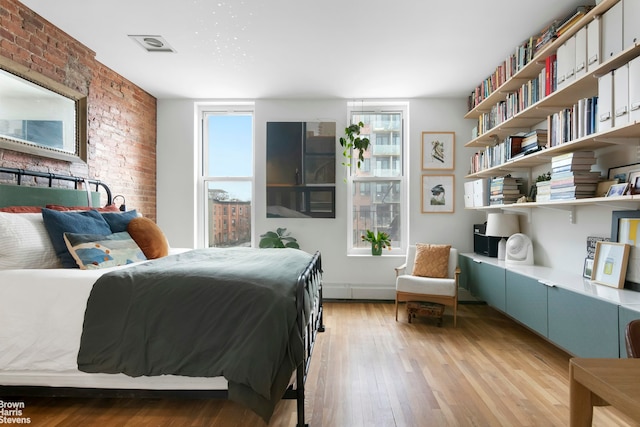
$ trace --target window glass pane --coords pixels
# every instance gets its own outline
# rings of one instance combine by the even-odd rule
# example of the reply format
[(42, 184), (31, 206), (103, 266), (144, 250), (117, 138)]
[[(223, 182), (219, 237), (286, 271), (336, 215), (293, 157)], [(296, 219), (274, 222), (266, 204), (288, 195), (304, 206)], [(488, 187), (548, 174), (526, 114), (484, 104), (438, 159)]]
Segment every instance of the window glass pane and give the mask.
[(370, 243), (361, 241), (361, 237), (367, 230), (386, 232), (390, 235), (392, 246), (399, 246), (401, 235), (400, 231), (401, 211), (401, 182), (397, 180), (389, 180), (385, 181), (365, 182), (354, 182), (353, 209), (353, 247), (370, 248)]
[(206, 212), (207, 224), (207, 239), (209, 247), (251, 246), (251, 195), (252, 185), (250, 181), (208, 181), (206, 185), (207, 195)]
[[(402, 175), (401, 163), (400, 161), (402, 153), (402, 114), (398, 112), (396, 113), (353, 113), (352, 123), (356, 123), (363, 122), (364, 126), (361, 135), (369, 138), (370, 142), (370, 147), (364, 155), (365, 159), (364, 167), (360, 169), (354, 168), (352, 172), (355, 176), (398, 177)], [(354, 152), (354, 156), (358, 155)]]
[(208, 131), (206, 136), (208, 148), (207, 166), (205, 168), (205, 176), (227, 177), (248, 176), (253, 175), (252, 125), (252, 115), (247, 115), (208, 114), (206, 118)]

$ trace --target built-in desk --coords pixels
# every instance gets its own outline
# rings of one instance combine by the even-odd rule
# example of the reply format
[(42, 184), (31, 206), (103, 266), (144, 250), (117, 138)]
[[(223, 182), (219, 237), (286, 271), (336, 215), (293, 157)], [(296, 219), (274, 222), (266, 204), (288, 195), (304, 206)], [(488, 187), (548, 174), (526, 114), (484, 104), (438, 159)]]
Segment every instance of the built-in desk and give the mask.
[(570, 427), (592, 426), (593, 405), (600, 402), (600, 398), (636, 421), (640, 421), (640, 363), (640, 359), (594, 359), (572, 358), (570, 362)]
[(509, 316), (573, 355), (579, 357), (612, 358), (624, 357), (626, 353), (623, 338), (624, 328), (629, 321), (640, 317), (640, 292), (614, 288), (597, 284), (577, 273), (570, 273), (546, 267), (507, 264), (503, 261), (473, 253), (461, 253), (459, 261), (463, 282), (472, 295)]

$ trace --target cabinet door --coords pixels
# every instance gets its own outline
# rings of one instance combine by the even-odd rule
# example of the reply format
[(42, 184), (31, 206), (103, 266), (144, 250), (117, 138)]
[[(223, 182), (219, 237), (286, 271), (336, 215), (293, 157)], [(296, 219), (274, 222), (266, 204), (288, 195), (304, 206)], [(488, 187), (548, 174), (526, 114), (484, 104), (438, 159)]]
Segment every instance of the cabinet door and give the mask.
[(471, 273), (473, 261), (471, 258), (465, 255), (459, 254), (458, 259), (458, 265), (461, 271), (459, 278), (459, 287), (470, 291), (470, 279), (472, 275)]
[(622, 306), (619, 309), (619, 351), (621, 359), (627, 357), (626, 351), (625, 332), (626, 327), (629, 322), (633, 320), (640, 319), (640, 306), (633, 310)]
[(547, 288), (548, 298), (548, 338), (559, 346), (577, 357), (612, 358), (619, 358), (618, 311), (618, 306), (595, 298), (579, 294), (563, 289), (555, 287)]
[(474, 270), (475, 274), (472, 283), (472, 293), (479, 299), (486, 302), (489, 305), (504, 312), (505, 310), (505, 270), (504, 268), (480, 262), (474, 262), (475, 266)]
[(547, 309), (547, 286), (535, 279), (506, 270), (506, 313), (525, 325), (547, 338), (548, 332)]

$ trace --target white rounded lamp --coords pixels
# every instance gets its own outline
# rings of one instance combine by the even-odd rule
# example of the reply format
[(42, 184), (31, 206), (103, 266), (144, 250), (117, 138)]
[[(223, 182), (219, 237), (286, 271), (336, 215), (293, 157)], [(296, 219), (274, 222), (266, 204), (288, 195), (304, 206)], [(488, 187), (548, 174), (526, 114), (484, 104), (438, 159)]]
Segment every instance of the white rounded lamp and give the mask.
[(489, 213), (487, 216), (487, 223), (485, 235), (493, 237), (500, 237), (501, 239), (498, 243), (498, 247), (497, 260), (504, 260), (506, 251), (506, 238), (507, 238), (514, 234), (519, 233), (520, 230), (519, 225), (518, 216), (514, 214), (494, 213)]

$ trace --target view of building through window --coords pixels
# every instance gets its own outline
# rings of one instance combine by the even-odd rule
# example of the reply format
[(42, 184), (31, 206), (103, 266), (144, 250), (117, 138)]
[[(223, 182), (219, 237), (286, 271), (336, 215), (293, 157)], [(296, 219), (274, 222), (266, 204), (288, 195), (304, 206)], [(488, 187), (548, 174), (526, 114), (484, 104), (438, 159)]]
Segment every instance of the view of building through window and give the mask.
[(390, 235), (392, 247), (402, 248), (402, 222), (404, 206), (403, 193), (403, 117), (401, 111), (383, 112), (355, 112), (351, 113), (351, 123), (364, 122), (362, 134), (370, 139), (370, 147), (364, 155), (365, 160), (360, 169), (352, 168), (350, 176), (352, 191), (351, 215), (352, 219), (352, 248), (369, 248), (371, 244), (362, 241), (361, 236), (368, 230), (376, 232), (383, 231)]
[(253, 155), (253, 113), (228, 111), (218, 112), (205, 111), (203, 115), (203, 173), (205, 196), (205, 246), (212, 247), (251, 246), (252, 226)]

